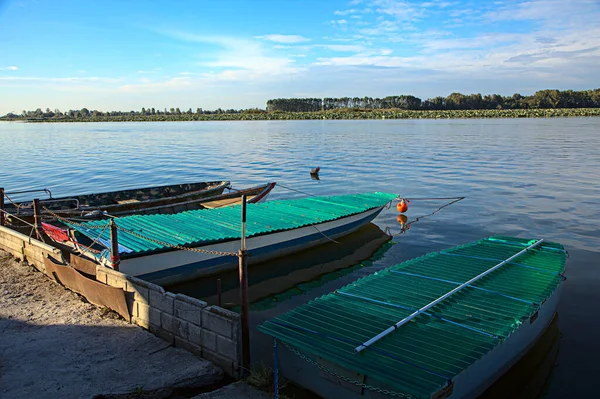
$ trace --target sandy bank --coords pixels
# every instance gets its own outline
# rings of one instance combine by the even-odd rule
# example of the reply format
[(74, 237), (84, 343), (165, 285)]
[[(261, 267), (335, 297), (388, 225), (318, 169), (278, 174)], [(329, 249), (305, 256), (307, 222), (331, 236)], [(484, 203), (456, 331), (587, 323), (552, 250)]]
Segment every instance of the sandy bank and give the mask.
[(181, 349), (175, 348), (146, 331), (117, 318), (114, 313), (102, 310), (88, 303), (78, 295), (63, 288), (29, 266), (17, 262), (5, 252), (0, 251), (0, 398), (90, 398), (97, 395), (162, 390), (166, 392), (175, 387), (196, 387), (213, 385), (222, 379), (223, 372), (211, 363)]

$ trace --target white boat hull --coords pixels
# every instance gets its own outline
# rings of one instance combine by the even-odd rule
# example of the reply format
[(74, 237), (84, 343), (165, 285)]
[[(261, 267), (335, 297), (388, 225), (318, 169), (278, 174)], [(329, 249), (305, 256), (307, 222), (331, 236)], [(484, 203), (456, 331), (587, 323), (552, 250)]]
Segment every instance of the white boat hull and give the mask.
[[(122, 259), (120, 265), (120, 271), (159, 284), (172, 284), (212, 274), (219, 273), (237, 268), (239, 258), (231, 256), (225, 256), (181, 250), (176, 250), (156, 254)], [(299, 251), (351, 233), (374, 219), (384, 207), (379, 207), (358, 214), (319, 224), (247, 238), (247, 247), (250, 254), (249, 265), (262, 262)], [(196, 248), (214, 251), (236, 253), (241, 248), (239, 239)]]

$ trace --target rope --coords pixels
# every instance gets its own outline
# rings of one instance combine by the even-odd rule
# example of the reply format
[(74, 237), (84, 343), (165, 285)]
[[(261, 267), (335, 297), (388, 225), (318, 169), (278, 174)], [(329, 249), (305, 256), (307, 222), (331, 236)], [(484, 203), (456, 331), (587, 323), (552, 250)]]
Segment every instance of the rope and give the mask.
[[(432, 212), (431, 213), (419, 216), (409, 222), (404, 223), (406, 226), (410, 226), (412, 223), (420, 221), (420, 220), (431, 216), (437, 213), (443, 209), (444, 208), (462, 200), (466, 198), (467, 197), (453, 197), (456, 198), (452, 201), (448, 203), (443, 205)], [(390, 234), (391, 232), (389, 228), (386, 228), (386, 232), (392, 237), (395, 237), (406, 232), (407, 228), (402, 228), (400, 232), (394, 234)]]
[(341, 243), (331, 238), (317, 228), (317, 227), (313, 225), (311, 226), (327, 239), (332, 242), (338, 244), (340, 244)]
[(466, 197), (423, 197), (421, 198), (404, 198), (404, 199), (412, 201), (419, 200), (450, 200), (459, 199), (463, 199)]
[[(29, 226), (35, 227), (35, 225), (28, 222), (22, 219), (21, 219), (15, 215), (8, 212), (2, 209), (0, 209), (0, 211), (1, 211), (7, 215), (8, 215), (24, 223)], [(22, 225), (18, 226), (14, 225), (14, 224), (9, 222), (12, 226), (19, 227), (27, 227)]]
[(294, 189), (290, 187), (283, 185), (279, 183), (277, 183), (277, 186), (292, 191), (306, 195), (311, 197), (315, 197), (315, 195), (311, 194), (308, 193), (300, 190)]

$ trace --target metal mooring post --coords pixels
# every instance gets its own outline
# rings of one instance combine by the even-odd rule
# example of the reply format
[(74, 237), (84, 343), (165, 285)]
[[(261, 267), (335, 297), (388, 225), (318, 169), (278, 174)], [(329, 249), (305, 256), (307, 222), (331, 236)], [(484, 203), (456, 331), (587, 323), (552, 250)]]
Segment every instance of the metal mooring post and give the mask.
[(110, 221), (110, 232), (111, 250), (110, 261), (112, 265), (113, 270), (119, 271), (120, 257), (118, 246), (118, 242), (117, 225), (115, 224), (113, 218)]
[(217, 306), (220, 307), (221, 307), (222, 303), (222, 291), (221, 278), (217, 279)]
[(39, 240), (41, 237), (41, 215), (40, 204), (39, 199), (34, 199), (33, 201), (34, 219), (34, 223), (36, 234), (36, 236)]
[(4, 226), (5, 224), (4, 205), (4, 188), (2, 187), (0, 187), (0, 226)]
[(273, 364), (274, 380), (274, 399), (279, 399), (279, 382), (278, 357), (277, 340), (275, 337), (273, 344), (273, 360), (274, 366)]
[(242, 354), (242, 362), (243, 370), (242, 374), (249, 371), (250, 365), (249, 331), (248, 304), (248, 287), (247, 264), (246, 237), (246, 196), (242, 195), (242, 220), (241, 243), (241, 247), (238, 253), (239, 263), (240, 298), (241, 312)]

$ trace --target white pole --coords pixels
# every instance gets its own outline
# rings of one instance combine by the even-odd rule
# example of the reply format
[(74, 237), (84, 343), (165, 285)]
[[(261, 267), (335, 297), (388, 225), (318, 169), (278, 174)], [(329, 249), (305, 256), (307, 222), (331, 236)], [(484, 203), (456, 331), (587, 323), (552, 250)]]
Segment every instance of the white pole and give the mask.
[(441, 297), (426, 305), (387, 329), (355, 348), (355, 352), (359, 352), (366, 348), (375, 342), (379, 340), (424, 312), (446, 299), (452, 295), (485, 276), (528, 251), (543, 242), (542, 238), (535, 243), (516, 254), (498, 264), (461, 285), (450, 291)]

